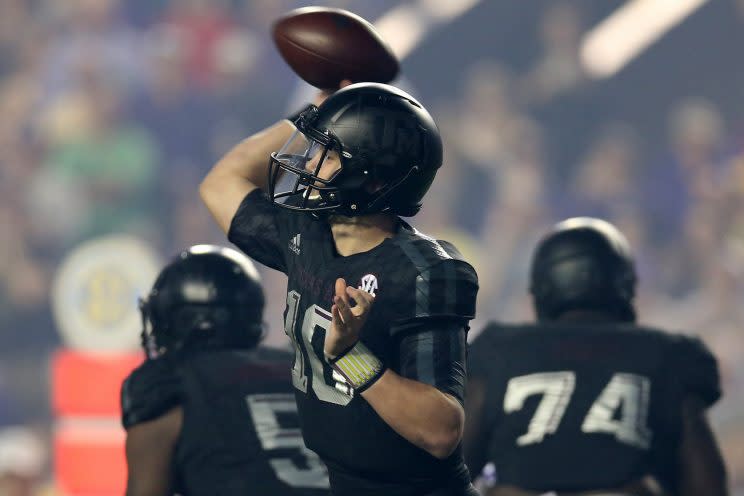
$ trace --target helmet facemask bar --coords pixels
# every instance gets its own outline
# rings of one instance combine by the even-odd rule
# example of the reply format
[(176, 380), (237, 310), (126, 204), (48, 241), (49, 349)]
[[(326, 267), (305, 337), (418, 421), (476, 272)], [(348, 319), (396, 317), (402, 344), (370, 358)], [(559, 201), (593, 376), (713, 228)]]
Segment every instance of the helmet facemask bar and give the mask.
[[(333, 180), (339, 173), (343, 165), (328, 178), (322, 178), (319, 174), (331, 150), (339, 155), (339, 159), (351, 157), (346, 153), (341, 151), (340, 143), (329, 133), (323, 133), (302, 126), (303, 122), (298, 122), (303, 129), (298, 129), (282, 147), (279, 151), (271, 154), (268, 172), (268, 191), (270, 199), (279, 206), (296, 211), (328, 211), (337, 209), (342, 206), (339, 187), (332, 185)], [(277, 192), (277, 187), (282, 173), (290, 174), (291, 188), (285, 191)], [(313, 163), (317, 156), (317, 163)]]

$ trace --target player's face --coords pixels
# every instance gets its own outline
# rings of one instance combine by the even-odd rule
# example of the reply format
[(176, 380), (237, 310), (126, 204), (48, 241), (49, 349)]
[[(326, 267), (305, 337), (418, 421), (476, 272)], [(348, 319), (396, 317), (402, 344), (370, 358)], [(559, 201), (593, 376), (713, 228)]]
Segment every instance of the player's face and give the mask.
[[(324, 180), (328, 180), (340, 169), (341, 165), (339, 155), (336, 151), (330, 150), (326, 154), (325, 158), (317, 175)], [(305, 168), (308, 172), (314, 172), (323, 153), (317, 152), (313, 158), (306, 163)]]

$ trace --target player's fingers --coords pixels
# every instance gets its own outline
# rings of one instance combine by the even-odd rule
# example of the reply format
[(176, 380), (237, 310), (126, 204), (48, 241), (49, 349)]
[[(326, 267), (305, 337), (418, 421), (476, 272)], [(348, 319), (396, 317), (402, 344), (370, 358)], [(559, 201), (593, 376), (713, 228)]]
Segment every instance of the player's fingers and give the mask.
[(351, 307), (351, 302), (350, 304), (349, 298), (346, 292), (346, 286), (347, 288), (346, 281), (342, 278), (337, 278), (335, 285), (335, 291), (336, 295), (343, 300), (347, 307)]
[(346, 326), (340, 313), (338, 306), (334, 304), (331, 309), (331, 327), (337, 333), (343, 334), (345, 332)]
[(367, 306), (371, 305), (375, 297), (369, 292), (349, 286), (346, 289), (347, 294), (359, 303)]
[(332, 319), (332, 324), (339, 330), (344, 328), (345, 324), (339, 310), (338, 306), (334, 304), (331, 309)]
[(332, 310), (332, 316), (336, 316), (338, 319), (340, 323), (344, 323), (343, 315), (341, 315), (341, 313), (340, 306), (343, 305), (343, 301), (337, 296), (334, 296)]
[(345, 289), (347, 286), (345, 280), (342, 278), (337, 278), (335, 282), (335, 287), (334, 285), (335, 293), (337, 296), (342, 297), (345, 293)]
[(367, 311), (371, 306), (375, 297), (365, 291), (361, 290), (351, 287), (347, 287), (346, 291), (350, 297), (352, 297), (356, 301), (357, 305), (352, 309), (355, 316), (356, 315), (360, 315)]
[(337, 308), (341, 319), (343, 323), (348, 323), (353, 318), (353, 314), (347, 302), (337, 296), (334, 300), (335, 305)]
[(339, 87), (339, 89), (343, 88), (352, 84), (352, 81), (348, 79), (344, 79), (340, 82)]

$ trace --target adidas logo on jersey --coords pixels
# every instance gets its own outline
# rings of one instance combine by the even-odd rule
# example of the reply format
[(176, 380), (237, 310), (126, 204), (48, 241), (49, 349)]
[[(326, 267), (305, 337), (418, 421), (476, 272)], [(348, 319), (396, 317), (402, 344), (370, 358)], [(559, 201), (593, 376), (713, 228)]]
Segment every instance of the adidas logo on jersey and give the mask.
[(376, 291), (378, 288), (378, 283), (375, 275), (371, 274), (367, 274), (361, 279), (361, 283), (358, 288), (363, 290), (374, 296)]
[(300, 253), (300, 246), (301, 236), (298, 232), (294, 237), (290, 239), (289, 244), (289, 249), (297, 255), (301, 254)]

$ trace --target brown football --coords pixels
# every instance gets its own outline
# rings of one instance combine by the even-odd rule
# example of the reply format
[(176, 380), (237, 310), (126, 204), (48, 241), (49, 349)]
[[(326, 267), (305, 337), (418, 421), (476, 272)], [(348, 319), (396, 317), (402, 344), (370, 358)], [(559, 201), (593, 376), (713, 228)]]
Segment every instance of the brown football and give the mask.
[(336, 89), (343, 79), (348, 79), (354, 82), (375, 82), (388, 83), (397, 76), (399, 69), (399, 63), (389, 46), (369, 22), (357, 15), (342, 9), (322, 7), (307, 7), (290, 11), (277, 20), (273, 27), (273, 39), (281, 55), (291, 68), (303, 79), (313, 86), (323, 89)]

